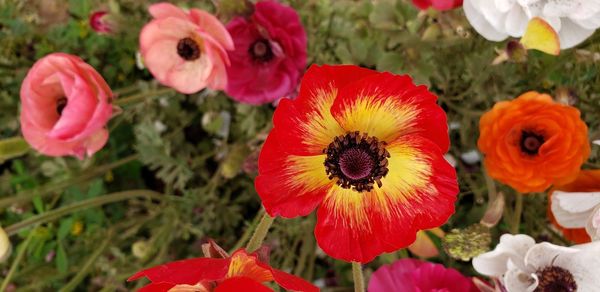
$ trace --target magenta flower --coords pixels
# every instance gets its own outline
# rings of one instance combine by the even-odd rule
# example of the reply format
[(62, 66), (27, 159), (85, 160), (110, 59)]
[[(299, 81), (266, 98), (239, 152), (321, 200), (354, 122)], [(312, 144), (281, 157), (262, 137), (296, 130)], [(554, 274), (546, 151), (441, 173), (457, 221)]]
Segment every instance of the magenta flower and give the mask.
[(160, 83), (173, 88), (182, 93), (189, 94), (197, 92), (207, 87), (216, 90), (225, 89), (227, 82), (227, 75), (226, 66), (230, 64), (226, 50), (233, 50), (233, 42), (228, 32), (216, 17), (204, 11), (197, 9), (192, 9), (185, 11), (169, 3), (163, 2), (149, 6), (149, 12), (155, 18), (145, 25), (140, 34), (140, 50), (146, 67)]
[(463, 0), (412, 0), (413, 4), (420, 9), (423, 10), (430, 8), (441, 11), (455, 9), (453, 8), (461, 7), (463, 3)]
[(23, 81), (20, 93), (21, 103), (21, 113), (20, 117), (22, 134), (31, 147), (45, 155), (54, 156), (60, 156), (73, 155), (82, 160), (86, 154), (91, 156), (105, 145), (109, 135), (105, 125), (112, 115), (113, 109), (112, 103), (113, 93), (102, 77), (94, 68), (75, 56), (63, 53), (53, 53), (37, 61), (29, 71)]
[(404, 291), (402, 292), (436, 292), (440, 291), (449, 292), (476, 292), (480, 291), (476, 288), (471, 279), (464, 276), (455, 269), (447, 268), (442, 265), (413, 259), (401, 259), (390, 265), (385, 265), (381, 267), (373, 273), (369, 282), (368, 291), (373, 292)]
[(108, 20), (109, 15), (107, 11), (96, 11), (91, 14), (89, 18), (89, 23), (91, 28), (96, 32), (100, 34), (109, 34), (113, 32), (114, 30), (113, 25), (109, 19)]
[(306, 65), (306, 53), (307, 41), (305, 31), (296, 12), (291, 8), (275, 1), (261, 1), (255, 5), (253, 14), (249, 18), (237, 17), (226, 26), (231, 34), (235, 44), (235, 51), (230, 52), (231, 66), (227, 68), (228, 77), (227, 94), (237, 101), (252, 104), (261, 104), (275, 101), (286, 95), (293, 93), (298, 85)]

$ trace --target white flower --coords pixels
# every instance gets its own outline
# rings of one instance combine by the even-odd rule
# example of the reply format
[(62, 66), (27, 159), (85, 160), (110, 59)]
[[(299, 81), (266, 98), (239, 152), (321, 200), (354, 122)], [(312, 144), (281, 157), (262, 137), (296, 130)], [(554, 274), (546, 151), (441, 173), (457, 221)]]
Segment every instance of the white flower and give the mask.
[(485, 275), (500, 279), (508, 292), (555, 291), (574, 291), (589, 292), (600, 291), (600, 241), (571, 247), (564, 247), (545, 242), (536, 244), (533, 238), (526, 235), (514, 235), (506, 234), (501, 237), (500, 242), (493, 251), (483, 254), (473, 259), (473, 265), (476, 271)]
[(574, 47), (592, 35), (594, 31), (600, 27), (600, 0), (464, 0), (464, 11), (469, 21), (476, 31), (488, 40), (501, 41), (510, 36), (515, 37), (522, 37), (529, 21), (535, 17), (540, 17), (550, 24), (559, 36), (562, 49)]
[(559, 225), (566, 228), (585, 228), (588, 233), (593, 240), (600, 240), (600, 192), (572, 192), (554, 191), (551, 195), (552, 197), (551, 210)]

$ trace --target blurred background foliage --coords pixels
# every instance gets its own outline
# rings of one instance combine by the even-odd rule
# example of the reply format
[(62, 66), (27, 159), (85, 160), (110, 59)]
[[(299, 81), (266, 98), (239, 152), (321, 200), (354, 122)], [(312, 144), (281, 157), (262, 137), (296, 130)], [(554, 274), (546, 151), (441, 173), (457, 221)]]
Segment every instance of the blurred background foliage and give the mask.
[[(139, 269), (177, 259), (201, 256), (200, 244), (212, 238), (229, 251), (245, 244), (261, 213), (260, 201), (253, 188), (258, 152), (270, 128), (274, 105), (256, 107), (235, 103), (220, 92), (205, 91), (191, 95), (182, 95), (158, 85), (136, 57), (139, 30), (149, 18), (146, 8), (152, 1), (124, 0), (0, 0), (0, 140), (19, 135), (19, 88), (28, 68), (39, 58), (51, 52), (60, 51), (79, 55), (99, 71), (118, 95), (123, 112), (109, 122), (110, 140), (106, 147), (89, 160), (44, 157), (31, 151), (20, 157), (0, 162), (0, 224), (11, 236), (14, 251), (5, 263), (0, 264), (0, 277), (10, 291), (120, 291), (139, 287), (144, 282), (126, 283), (126, 279)], [(529, 90), (548, 92), (579, 108), (590, 129), (590, 139), (600, 139), (600, 32), (575, 49), (563, 51), (558, 58), (531, 51), (525, 63), (507, 62), (493, 67), (491, 63), (505, 44), (488, 42), (470, 28), (460, 9), (443, 13), (433, 11), (419, 12), (406, 0), (290, 0), (285, 2), (296, 8), (303, 20), (309, 39), (309, 63), (348, 63), (412, 76), (417, 83), (426, 84), (439, 95), (439, 102), (448, 112), (452, 145), (450, 153), (457, 162), (461, 191), (456, 213), (442, 229), (464, 228), (480, 221), (490, 197), (501, 191), (506, 198), (505, 218), (491, 230), (494, 242), (511, 227), (515, 193), (485, 177), (476, 150), (479, 116), (497, 101), (509, 99)], [(277, 219), (266, 241), (271, 248), (271, 264), (325, 286), (330, 291), (352, 291), (350, 265), (327, 257), (317, 247), (313, 235), (314, 215), (291, 220)], [(518, 230), (543, 240), (566, 243), (547, 223), (545, 193), (525, 197), (525, 211)], [(101, 36), (90, 28), (88, 17), (97, 10), (107, 10), (118, 24), (118, 32)], [(440, 238), (432, 236), (442, 253), (432, 260), (474, 275), (469, 263), (453, 259), (442, 250)], [(401, 257), (414, 256), (402, 250), (378, 258), (366, 266), (367, 272)], [(215, 1), (171, 1), (184, 7), (196, 7), (215, 12)], [(597, 146), (585, 168), (598, 168)], [(220, 10), (222, 18), (230, 17)]]

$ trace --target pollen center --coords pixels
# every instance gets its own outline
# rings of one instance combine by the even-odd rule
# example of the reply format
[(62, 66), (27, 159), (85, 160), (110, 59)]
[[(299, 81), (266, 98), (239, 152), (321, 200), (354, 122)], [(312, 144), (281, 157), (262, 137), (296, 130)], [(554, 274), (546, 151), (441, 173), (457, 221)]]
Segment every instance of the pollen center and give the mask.
[(260, 39), (255, 42), (250, 46), (249, 51), (249, 52), (251, 56), (254, 61), (263, 62), (267, 62), (273, 59), (274, 55), (270, 44), (268, 40), (264, 39)]
[(533, 292), (552, 292), (557, 291), (572, 292), (577, 291), (577, 285), (575, 280), (572, 274), (567, 270), (563, 268), (555, 266), (550, 266), (536, 272), (538, 277), (539, 281), (538, 287)]
[(187, 37), (180, 40), (179, 41), (177, 45), (177, 51), (178, 55), (184, 59), (184, 60), (191, 61), (195, 60), (199, 58), (201, 54), (201, 51), (199, 46), (197, 42), (191, 38)]
[(385, 149), (386, 143), (364, 133), (356, 132), (352, 132), (336, 137), (333, 142), (323, 151), (327, 156), (324, 163), (327, 174), (331, 180), (336, 180), (337, 184), (344, 188), (352, 189), (358, 192), (367, 192), (372, 190), (375, 184), (382, 188), (381, 180), (388, 172), (388, 159), (390, 156), (389, 152)]
[(520, 145), (521, 151), (529, 155), (534, 155), (538, 154), (540, 148), (544, 142), (544, 137), (541, 135), (532, 132), (524, 131), (523, 131), (521, 136)]
[(56, 103), (56, 111), (59, 116), (61, 116), (64, 109), (67, 106), (68, 102), (67, 98), (63, 97), (62, 97), (58, 99)]

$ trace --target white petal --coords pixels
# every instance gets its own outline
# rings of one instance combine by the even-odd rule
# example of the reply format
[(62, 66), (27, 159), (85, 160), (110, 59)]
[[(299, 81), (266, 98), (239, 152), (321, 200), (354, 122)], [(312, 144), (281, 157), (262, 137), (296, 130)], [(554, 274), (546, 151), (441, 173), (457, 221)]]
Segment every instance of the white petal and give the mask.
[(561, 30), (559, 32), (559, 36), (561, 47), (561, 49), (567, 49), (575, 46), (582, 42), (593, 34), (594, 30), (584, 28), (576, 24), (568, 19), (563, 19), (562, 24)]
[(555, 1), (549, 0), (543, 9), (543, 14), (545, 15), (557, 17), (564, 17), (569, 15), (575, 12), (579, 9), (582, 4), (578, 1)]
[(515, 5), (516, 0), (495, 0), (495, 6), (499, 11), (500, 12), (505, 13), (512, 9)]
[(587, 244), (575, 246), (569, 249), (574, 249), (578, 251), (574, 253), (561, 253), (554, 261), (554, 265), (565, 269), (572, 273), (577, 284), (578, 291), (600, 291), (600, 242), (593, 242)]
[(529, 19), (521, 6), (515, 5), (509, 12), (505, 23), (505, 27), (506, 31), (510, 36), (515, 37), (519, 37), (523, 35), (526, 29)]
[[(578, 25), (586, 29), (589, 29), (594, 30), (600, 28), (600, 12), (597, 12), (597, 13), (589, 17), (585, 18), (572, 18), (570, 19)], [(595, 139), (594, 143), (597, 143), (595, 142), (600, 140), (596, 140)]]
[(592, 143), (596, 145), (600, 145), (600, 140), (594, 140)]
[(481, 159), (481, 155), (480, 154), (477, 150), (473, 149), (463, 153), (460, 156), (461, 158), (465, 163), (470, 165), (478, 163)]
[(485, 38), (492, 41), (501, 41), (507, 38), (508, 36), (507, 34), (494, 28), (491, 24), (478, 9), (475, 5), (487, 5), (479, 0), (465, 0), (463, 4), (463, 8), (466, 16), (468, 20), (475, 30), (481, 35)]
[(543, 242), (536, 245), (529, 249), (525, 258), (525, 262), (528, 267), (533, 270), (536, 271), (543, 268), (548, 266), (557, 265), (559, 259), (561, 260), (569, 257), (579, 252), (581, 250), (575, 248), (559, 246), (547, 242)]
[(524, 262), (524, 258), (529, 248), (535, 245), (535, 240), (527, 235), (518, 234), (518, 235), (505, 234), (500, 237), (500, 242), (494, 250), (475, 257), (472, 262), (474, 269), (481, 274), (495, 277), (499, 277), (507, 271), (509, 263), (519, 269), (526, 269)]
[(552, 193), (552, 199), (551, 210), (557, 221), (562, 226), (568, 228), (583, 228), (585, 225), (593, 209), (600, 204), (600, 192), (570, 192), (556, 191)]
[(525, 273), (517, 269), (508, 271), (503, 278), (505, 287), (508, 292), (533, 292), (538, 285), (537, 278), (533, 277), (533, 274)]
[(590, 216), (586, 225), (586, 230), (588, 234), (589, 234), (593, 241), (599, 241), (600, 239), (600, 206), (598, 206), (594, 211), (591, 216)]

